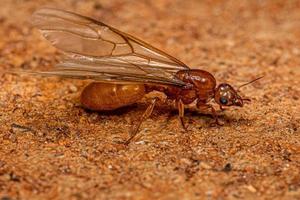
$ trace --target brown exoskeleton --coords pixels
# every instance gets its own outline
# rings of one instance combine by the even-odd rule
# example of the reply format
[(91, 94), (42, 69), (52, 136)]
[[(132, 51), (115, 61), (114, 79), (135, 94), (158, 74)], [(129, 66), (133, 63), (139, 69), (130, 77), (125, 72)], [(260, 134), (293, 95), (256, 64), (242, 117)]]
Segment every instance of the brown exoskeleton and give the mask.
[[(167, 98), (175, 101), (179, 112), (179, 116), (182, 126), (185, 127), (183, 118), (185, 105), (190, 104), (196, 100), (197, 106), (200, 110), (210, 110), (216, 123), (219, 124), (215, 109), (208, 102), (213, 99), (221, 108), (224, 106), (243, 106), (244, 100), (232, 86), (226, 83), (222, 83), (217, 86), (216, 81), (213, 75), (206, 71), (197, 69), (190, 69), (187, 65), (164, 52), (132, 36), (118, 30), (101, 22), (73, 13), (61, 10), (48, 8), (44, 8), (37, 11), (33, 14), (33, 23), (54, 46), (62, 51), (66, 54), (67, 58), (54, 69), (50, 71), (30, 72), (26, 73), (84, 79), (90, 79), (95, 81), (85, 87), (81, 95), (81, 102), (84, 107), (95, 111), (114, 110), (135, 103), (139, 100), (147, 93), (153, 91), (157, 91), (165, 93)], [(150, 116), (158, 99), (153, 99), (151, 104), (147, 108), (138, 124), (134, 128), (129, 139), (125, 142), (128, 144), (138, 132), (139, 127), (144, 120)]]

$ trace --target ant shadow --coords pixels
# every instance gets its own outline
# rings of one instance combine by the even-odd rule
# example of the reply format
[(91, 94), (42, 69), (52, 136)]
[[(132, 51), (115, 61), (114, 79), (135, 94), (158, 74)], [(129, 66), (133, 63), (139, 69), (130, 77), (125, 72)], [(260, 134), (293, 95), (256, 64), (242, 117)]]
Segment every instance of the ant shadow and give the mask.
[[(78, 107), (82, 109), (89, 115), (97, 114), (97, 116), (103, 118), (107, 117), (120, 116), (130, 114), (131, 121), (131, 125), (134, 125), (140, 118), (148, 106), (148, 103), (137, 103), (130, 105), (113, 110), (101, 111), (95, 111), (87, 109), (81, 106)], [(198, 126), (200, 125), (200, 129), (205, 127), (208, 128), (218, 128), (223, 127), (214, 123), (214, 119), (212, 114), (208, 113), (204, 113), (194, 108), (185, 108), (185, 123), (188, 127), (193, 125)], [(164, 121), (162, 123), (159, 128), (160, 131), (167, 129), (170, 122), (176, 117), (178, 120), (178, 125), (179, 123), (178, 114), (178, 110), (174, 106), (170, 105), (156, 105), (154, 110), (150, 118), (156, 121), (159, 116), (166, 116)], [(225, 111), (217, 110), (217, 115), (218, 119), (225, 123), (223, 126), (229, 125), (249, 125), (251, 121), (243, 118), (237, 119), (233, 116), (229, 116), (225, 114)]]
[[(199, 128), (207, 127), (208, 128), (221, 128), (222, 126), (233, 125), (247, 125), (251, 124), (251, 120), (242, 118), (238, 119), (233, 116), (229, 116), (225, 114), (225, 111), (219, 110), (217, 111), (217, 115), (218, 119), (222, 121), (225, 124), (221, 125), (217, 125), (214, 118), (212, 114), (208, 113), (202, 113), (202, 112), (192, 108), (187, 108), (185, 114), (185, 123), (187, 127), (187, 128), (191, 125), (201, 126)], [(180, 123), (179, 121), (178, 112), (179, 111), (174, 108), (169, 108), (167, 116), (161, 128), (161, 130), (163, 130), (167, 128), (169, 123), (172, 119), (176, 117), (178, 120), (178, 124)]]
[(133, 105), (130, 105), (119, 108), (112, 110), (110, 110), (96, 111), (85, 108), (82, 106), (77, 106), (80, 108), (86, 112), (86, 113), (90, 114), (94, 114), (94, 113), (98, 114), (102, 116), (120, 116), (126, 114), (127, 114), (132, 111), (138, 109), (139, 107), (141, 107), (136, 104), (131, 104)]

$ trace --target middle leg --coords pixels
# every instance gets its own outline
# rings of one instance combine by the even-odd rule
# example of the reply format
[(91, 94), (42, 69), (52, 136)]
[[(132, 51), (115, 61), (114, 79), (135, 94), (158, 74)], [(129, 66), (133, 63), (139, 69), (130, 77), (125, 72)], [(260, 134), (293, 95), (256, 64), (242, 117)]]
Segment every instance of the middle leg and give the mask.
[(177, 101), (176, 102), (179, 113), (179, 117), (180, 123), (183, 129), (186, 130), (186, 127), (184, 121), (184, 105), (181, 99)]

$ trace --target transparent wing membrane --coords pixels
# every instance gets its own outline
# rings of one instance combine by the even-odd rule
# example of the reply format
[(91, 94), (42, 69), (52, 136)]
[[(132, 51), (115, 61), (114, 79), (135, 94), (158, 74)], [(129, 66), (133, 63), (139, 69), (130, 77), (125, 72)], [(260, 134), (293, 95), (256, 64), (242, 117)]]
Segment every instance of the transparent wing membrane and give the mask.
[(48, 8), (43, 8), (34, 13), (32, 19), (33, 23), (53, 45), (65, 53), (67, 57), (56, 68), (51, 71), (45, 72), (38, 72), (50, 75), (55, 75), (65, 77), (86, 79), (85, 77), (99, 81), (121, 83), (126, 82), (132, 82), (170, 84), (181, 86), (185, 83), (175, 77), (176, 71), (189, 69), (185, 64), (175, 58), (156, 48), (132, 36), (122, 32), (103, 23), (77, 14), (61, 10)]

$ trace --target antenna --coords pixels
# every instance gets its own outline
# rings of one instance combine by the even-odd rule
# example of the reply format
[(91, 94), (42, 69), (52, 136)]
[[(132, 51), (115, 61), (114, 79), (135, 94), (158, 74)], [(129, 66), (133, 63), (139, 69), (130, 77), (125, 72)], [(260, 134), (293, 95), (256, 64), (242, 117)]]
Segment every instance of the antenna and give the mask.
[(262, 77), (259, 77), (251, 81), (241, 85), (237, 88), (237, 91), (241, 90), (239, 89), (247, 85), (252, 84), (252, 83), (257, 81), (263, 78), (265, 76), (260, 76)]

